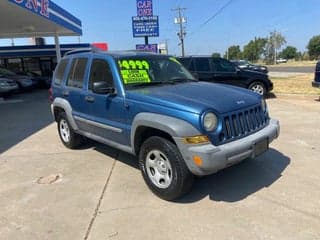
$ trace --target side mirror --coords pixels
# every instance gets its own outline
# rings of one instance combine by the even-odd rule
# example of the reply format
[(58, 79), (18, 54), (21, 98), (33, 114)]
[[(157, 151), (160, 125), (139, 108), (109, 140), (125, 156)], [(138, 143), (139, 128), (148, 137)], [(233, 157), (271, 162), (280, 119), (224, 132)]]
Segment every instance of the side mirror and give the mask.
[(98, 81), (100, 82), (95, 82), (93, 83), (93, 87), (92, 91), (97, 94), (115, 94), (115, 89), (114, 87), (110, 87), (110, 86), (107, 82), (103, 81)]

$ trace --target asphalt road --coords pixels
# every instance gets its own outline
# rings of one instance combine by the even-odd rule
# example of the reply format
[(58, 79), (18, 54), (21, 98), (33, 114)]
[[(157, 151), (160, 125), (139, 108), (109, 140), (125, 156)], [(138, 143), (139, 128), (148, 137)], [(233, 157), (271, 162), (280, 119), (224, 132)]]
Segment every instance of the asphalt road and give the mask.
[(50, 110), (50, 105), (48, 99), (48, 94), (47, 90), (41, 90), (35, 89), (34, 91), (18, 94), (12, 95), (11, 97), (4, 100), (0, 100), (0, 154), (9, 148), (17, 144), (24, 139), (30, 136), (34, 133), (50, 124), (53, 121)]
[(309, 66), (303, 67), (295, 67), (279, 66), (275, 67), (271, 66), (268, 66), (269, 72), (281, 72), (298, 73), (313, 73), (315, 69), (315, 67), (307, 67)]

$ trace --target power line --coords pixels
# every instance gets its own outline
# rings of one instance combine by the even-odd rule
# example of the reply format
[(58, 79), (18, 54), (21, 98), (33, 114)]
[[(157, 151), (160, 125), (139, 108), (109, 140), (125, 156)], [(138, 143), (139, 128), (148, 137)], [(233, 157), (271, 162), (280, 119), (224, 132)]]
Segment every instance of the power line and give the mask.
[(198, 27), (196, 31), (191, 33), (190, 36), (194, 34), (196, 32), (203, 28), (205, 26), (211, 21), (224, 11), (234, 0), (230, 0), (220, 8), (211, 16), (203, 23)]
[(182, 0), (176, 0), (176, 4), (174, 4), (178, 7), (180, 7), (182, 2)]

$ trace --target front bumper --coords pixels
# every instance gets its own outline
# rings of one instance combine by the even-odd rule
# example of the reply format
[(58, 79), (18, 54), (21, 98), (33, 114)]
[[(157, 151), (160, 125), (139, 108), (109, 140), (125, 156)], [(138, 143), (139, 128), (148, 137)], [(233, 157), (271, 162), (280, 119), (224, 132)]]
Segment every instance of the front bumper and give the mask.
[[(279, 136), (280, 128), (279, 121), (271, 119), (269, 123), (266, 127), (255, 133), (244, 138), (219, 146), (215, 146), (211, 144), (197, 145), (188, 145), (184, 143), (182, 138), (174, 138), (182, 155), (190, 171), (194, 174), (199, 176), (208, 175), (235, 164), (247, 158), (253, 158), (257, 156), (254, 149), (256, 144), (265, 139), (270, 143)], [(202, 160), (201, 166), (197, 166), (193, 161), (193, 156), (199, 156)]]
[(312, 83), (312, 87), (320, 88), (320, 82), (313, 81)]
[(268, 90), (268, 92), (272, 91), (274, 87), (273, 83), (270, 79), (270, 83), (269, 86), (267, 90)]

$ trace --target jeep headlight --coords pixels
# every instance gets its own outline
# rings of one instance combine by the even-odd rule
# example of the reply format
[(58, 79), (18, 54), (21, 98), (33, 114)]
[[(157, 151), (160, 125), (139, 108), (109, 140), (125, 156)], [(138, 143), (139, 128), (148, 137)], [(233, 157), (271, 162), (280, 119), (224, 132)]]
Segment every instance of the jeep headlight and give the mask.
[(261, 107), (263, 112), (265, 113), (267, 110), (267, 105), (265, 100), (263, 98), (261, 101)]
[(216, 129), (217, 127), (218, 121), (217, 117), (214, 113), (210, 112), (209, 112), (205, 114), (203, 118), (203, 125), (205, 130), (209, 132), (210, 131), (212, 131)]

